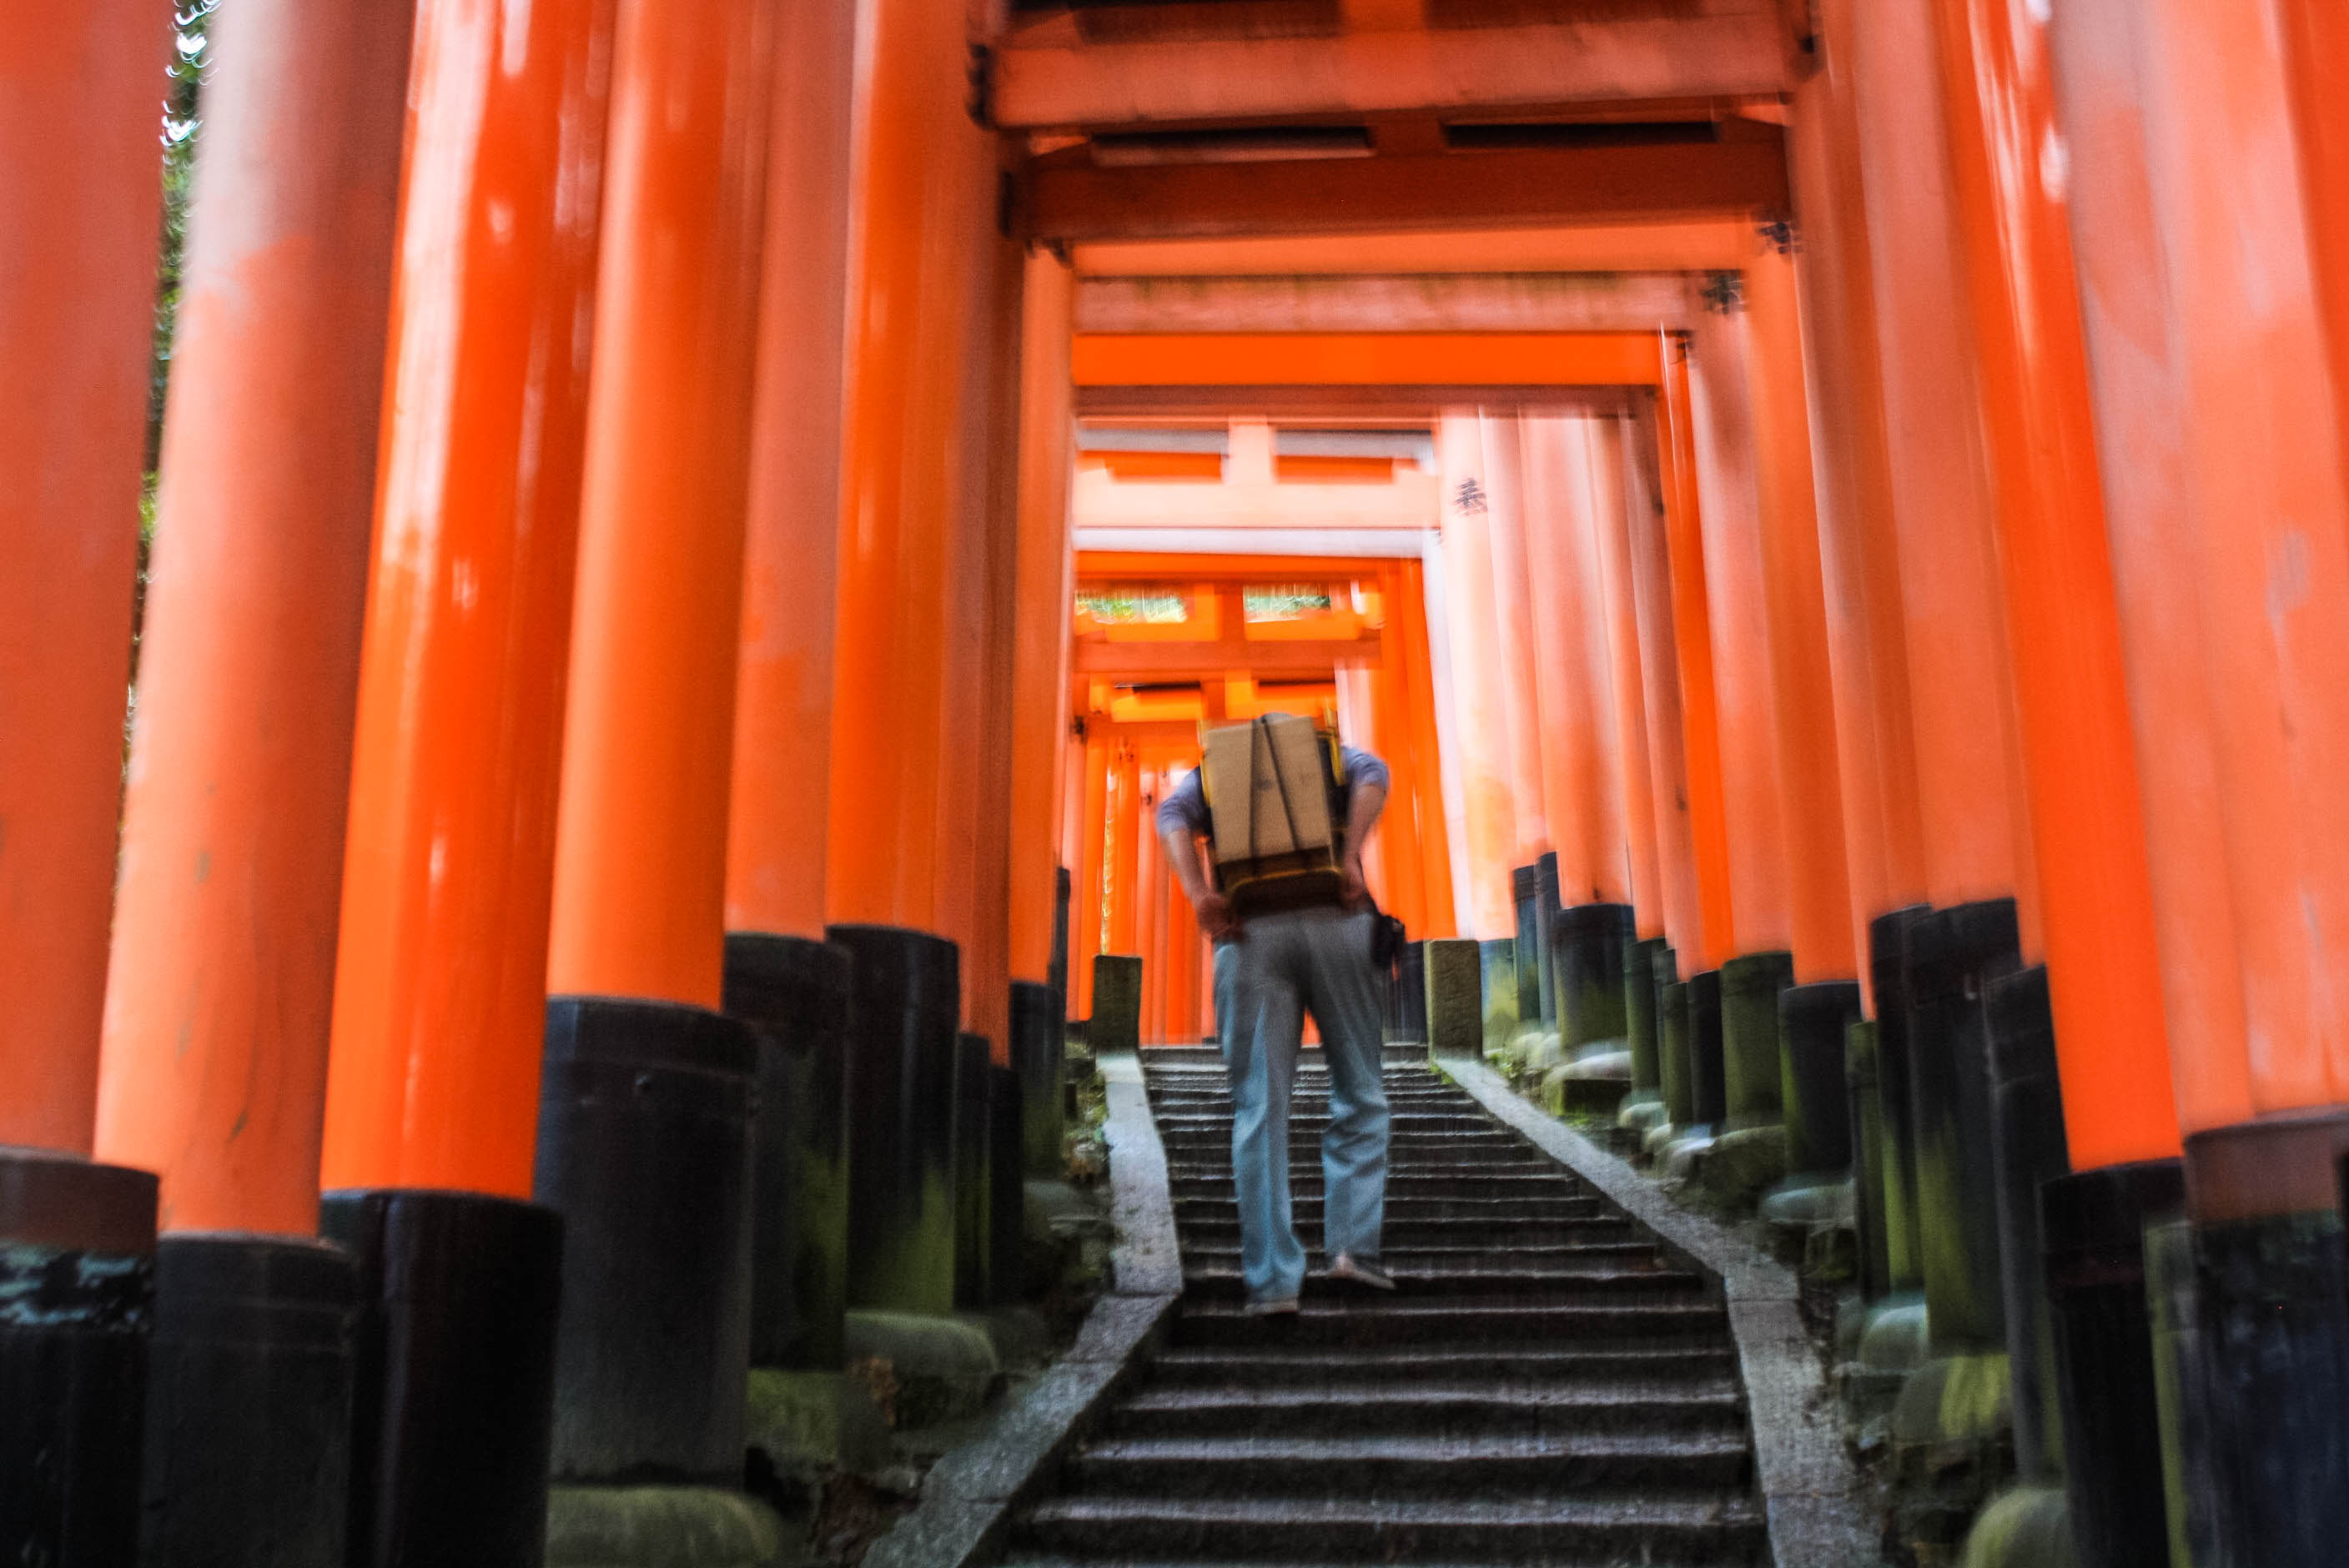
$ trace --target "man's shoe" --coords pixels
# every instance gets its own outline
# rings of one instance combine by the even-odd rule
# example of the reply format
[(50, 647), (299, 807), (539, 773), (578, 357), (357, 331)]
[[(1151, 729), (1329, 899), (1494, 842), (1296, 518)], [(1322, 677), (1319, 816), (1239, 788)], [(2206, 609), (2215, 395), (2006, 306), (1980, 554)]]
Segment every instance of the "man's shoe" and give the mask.
[(1340, 1253), (1330, 1265), (1327, 1275), (1331, 1279), (1354, 1284), (1374, 1290), (1392, 1292), (1397, 1286), (1393, 1278), (1376, 1264), (1354, 1259), (1349, 1254)]
[(1294, 1296), (1250, 1299), (1246, 1307), (1246, 1315), (1253, 1317), (1294, 1316), (1299, 1312), (1299, 1299)]

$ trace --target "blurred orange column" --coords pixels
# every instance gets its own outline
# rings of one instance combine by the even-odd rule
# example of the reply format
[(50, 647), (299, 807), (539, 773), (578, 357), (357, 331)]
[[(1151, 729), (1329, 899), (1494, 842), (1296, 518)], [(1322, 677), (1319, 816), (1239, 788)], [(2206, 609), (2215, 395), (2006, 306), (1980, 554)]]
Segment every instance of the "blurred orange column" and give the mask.
[[(1386, 761), (1390, 771), (1390, 797), (1405, 788), (1406, 778), (1388, 753), (1383, 706), (1378, 693), (1381, 671), (1374, 665), (1340, 664), (1333, 672), (1338, 728), (1342, 743), (1364, 749)], [(1378, 903), (1389, 913), (1401, 914), (1392, 899), (1389, 871), (1395, 823), (1385, 814), (1361, 850), (1366, 884)]]
[(1765, 237), (1745, 268), (1744, 358), (1753, 414), (1763, 576), (1766, 604), (1785, 861), (1788, 936), (1798, 983), (1851, 979), (1857, 974), (1856, 929), (1848, 873), (1803, 349), (1792, 257)]
[(1702, 525), (1705, 599), (1709, 619), (1733, 906), (1732, 939), (1738, 953), (1786, 949), (1792, 941), (1784, 802), (1781, 790), (1772, 641), (1757, 469), (1759, 436), (1749, 381), (1745, 305), (1734, 301), (1698, 315), (1688, 364)]
[(1381, 649), (1391, 687), (1402, 687), (1402, 717), (1388, 744), (1391, 753), (1409, 753), (1413, 792), (1408, 801), (1389, 800), (1388, 811), (1409, 810), (1415, 826), (1423, 925), (1413, 929), (1415, 936), (1449, 938), (1458, 930), (1436, 717), (1436, 694), (1427, 624), (1425, 572), (1420, 560), (1397, 562), (1386, 598), (1387, 625)]
[(1515, 826), (1512, 866), (1529, 865), (1552, 848), (1543, 771), (1543, 729), (1530, 575), (1534, 566), (1527, 547), (1521, 420), (1514, 411), (1485, 411), (1477, 420), (1482, 446), (1497, 664), (1490, 677), (1497, 681), (1505, 713), (1504, 724)]
[(2014, 743), (2004, 608), (1997, 574), (1991, 490), (1973, 413), (1979, 388), (1960, 260), (1964, 249), (1951, 199), (1930, 0), (1887, 0), (1854, 13), (1856, 103), (1872, 253), (1901, 606), (1907, 630), (1909, 699), (1920, 806), (1926, 897), (1938, 906), (2013, 895), (2017, 902), (2025, 955), (2036, 956), (2040, 940), (2018, 748)]
[(162, 1228), (315, 1233), (336, 944), (412, 21), (408, 4), (250, 0), (220, 16), (198, 168), (167, 423), (100, 1066), (96, 1153), (160, 1171)]
[(1443, 493), (1443, 532), (1453, 688), (1457, 715), (1471, 886), (1457, 892), (1470, 934), (1485, 941), (1513, 934), (1516, 927), (1510, 873), (1516, 861), (1516, 816), (1497, 625), (1484, 445), (1478, 418), (1472, 413), (1451, 411), (1439, 419), (1436, 446)]
[(1067, 737), (1074, 579), (1069, 502), (1073, 460), (1073, 419), (1069, 363), (1075, 279), (1066, 262), (1040, 248), (1027, 259), (1022, 327), (1012, 665), (1013, 702), (1009, 904), (1010, 972), (1015, 979), (1042, 982), (1050, 966), (1064, 800), (1062, 754)]
[(1634, 905), (1636, 934), (1643, 939), (1665, 934), (1665, 906), (1641, 653), (1639, 603), (1631, 558), (1630, 510), (1635, 496), (1643, 507), (1651, 498), (1640, 466), (1626, 462), (1630, 427), (1620, 418), (1592, 419), (1585, 438), (1591, 443), (1594, 460), (1613, 480), (1594, 486), (1593, 533), (1598, 561), (1598, 582), (1615, 725), (1613, 756), (1617, 765), (1629, 873), (1629, 901)]
[(2298, 162), (2316, 284), (2325, 305), (2323, 315), (2328, 366), (2336, 397), (2344, 461), (2349, 461), (2349, 397), (2340, 395), (2349, 389), (2349, 108), (2344, 108), (2340, 84), (2349, 79), (2349, 11), (2333, 0), (2278, 0), (2276, 7), (2283, 28), (2299, 153)]
[(962, 717), (948, 710), (957, 661), (978, 653), (949, 642), (962, 611), (963, 473), (983, 469), (983, 454), (968, 451), (972, 312), (979, 305), (981, 266), (992, 246), (995, 176), (990, 138), (968, 115), (966, 9), (907, 0), (874, 0), (857, 69), (855, 223), (848, 314), (850, 342), (837, 603), (826, 909), (833, 923), (883, 923), (955, 937), (947, 921), (960, 913), (948, 882), (961, 873), (943, 854), (947, 789), (970, 790), (972, 758), (946, 751)]
[(1627, 902), (1623, 825), (1612, 686), (1608, 675), (1608, 637), (1598, 559), (1599, 455), (1591, 445), (1588, 418), (1551, 414), (1522, 420), (1528, 570), (1536, 609), (1539, 712), (1537, 738), (1561, 901), (1566, 904)]
[[(1814, 438), (1817, 534), (1855, 950), (1865, 951), (1869, 922), (1887, 912), (1923, 900), (1926, 887), (1916, 752), (1909, 710), (1908, 651), (1900, 595), (1898, 543), (1891, 523), (1891, 463), (1853, 77), (1853, 0), (1821, 0), (1822, 65), (1795, 95), (1789, 145), (1802, 242), (1796, 265)], [(1869, 965), (1860, 965), (1863, 990), (1872, 985)]]
[(725, 892), (726, 929), (821, 939), (823, 934), (827, 819), (833, 727), (835, 562), (839, 544), (850, 207), (850, 154), (857, 6), (796, 3), (779, 7), (767, 164)]
[[(358, 696), (321, 1178), (326, 1189), (407, 1186), (529, 1197), (535, 1140), (563, 715), (588, 385), (589, 346), (572, 331), (593, 306), (612, 9), (608, 0), (571, 0), (542, 8), (516, 46), (519, 67), (471, 46), (476, 20), (466, 5), (423, 0), (419, 20), (399, 254), (393, 284), (380, 488)], [(476, 115), (435, 112), (450, 102), (478, 105)]]
[(1959, 203), (1976, 348), (1986, 383), (1980, 415), (1991, 462), (2020, 733), (2028, 787), (2071, 1161), (2075, 1170), (2175, 1155), (2180, 1147), (2161, 1001), (2161, 975), (2118, 612), (2095, 446), (2095, 419), (2064, 193), (2048, 189), (2039, 157), (2057, 138), (2044, 27), (1999, 0), (1941, 0), (1939, 15), (1953, 191)]
[(1721, 964), (1738, 952), (1722, 734), (1719, 718), (1702, 522), (1698, 495), (1696, 450), (1686, 341), (1668, 343), (1657, 413), (1662, 510), (1683, 747), (1682, 759), (1702, 934), (1693, 949), (1676, 941), (1683, 977)]
[(720, 1007), (729, 806), (753, 387), (772, 31), (767, 5), (675, 0), (624, 7), (616, 48), (609, 157), (564, 759), (548, 985), (553, 994), (630, 997)]
[(1092, 957), (1104, 952), (1111, 871), (1108, 852), (1114, 758), (1105, 715), (1090, 716), (1081, 752), (1082, 791), (1077, 857), (1072, 865), (1072, 888), (1070, 923), (1070, 1016), (1073, 1018), (1088, 1017), (1091, 1010)]
[[(1118, 741), (1110, 763), (1111, 787), (1107, 799), (1109, 814), (1104, 855), (1103, 953), (1131, 955), (1138, 952), (1138, 911), (1141, 835), (1146, 830), (1139, 761), (1130, 743)], [(1154, 821), (1146, 829), (1154, 837)]]
[(120, 798), (125, 691), (128, 684), (160, 198), (156, 107), (171, 46), (171, 8), (139, 0), (87, 0), (78, 5), (19, 7), (0, 39), (0, 1143), (86, 1153), (91, 1149)]
[(2339, 820), (2349, 766), (2349, 515), (2337, 445), (2342, 391), (2332, 384), (2312, 231), (2299, 200), (2299, 158), (2277, 36), (2243, 26), (2235, 8), (2174, 0), (2125, 6), (2081, 4), (2054, 23), (2076, 249), (2110, 542), (2147, 824), (2154, 908), (2178, 1114), (2188, 1134), (2277, 1111), (2349, 1101), (2349, 1006), (2337, 980), (2349, 967), (2349, 842)]
[(1137, 792), (1141, 816), (1135, 834), (1134, 913), (1135, 936), (1132, 950), (1143, 957), (1140, 1038), (1147, 1042), (1165, 1038), (1166, 962), (1171, 947), (1167, 941), (1166, 904), (1168, 889), (1158, 839), (1149, 820), (1164, 786), (1155, 762), (1137, 772)]
[(1651, 410), (1644, 410), (1625, 423), (1622, 433), (1627, 477), (1626, 542), (1651, 786), (1662, 929), (1685, 975), (1704, 969), (1703, 899), (1686, 758), (1687, 732), (1680, 684), (1679, 648), (1662, 465), (1671, 461), (1662, 423)]

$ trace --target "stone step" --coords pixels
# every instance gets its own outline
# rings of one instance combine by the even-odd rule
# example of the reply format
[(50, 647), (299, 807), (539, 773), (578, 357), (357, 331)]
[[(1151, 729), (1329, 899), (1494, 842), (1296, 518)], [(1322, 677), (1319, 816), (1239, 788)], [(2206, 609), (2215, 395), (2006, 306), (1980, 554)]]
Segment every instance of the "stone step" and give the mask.
[[(1567, 1195), (1541, 1198), (1493, 1199), (1407, 1195), (1388, 1197), (1384, 1209), (1390, 1221), (1444, 1220), (1472, 1223), (1494, 1223), (1604, 1217), (1607, 1211), (1599, 1199)], [(1237, 1214), (1237, 1200), (1228, 1193), (1195, 1195), (1177, 1191), (1173, 1197), (1179, 1228), (1194, 1219), (1209, 1219)], [(1318, 1221), (1324, 1204), (1320, 1194), (1299, 1194), (1295, 1197), (1291, 1210), (1298, 1222)]]
[(1742, 1434), (1728, 1426), (1717, 1432), (1545, 1431), (1536, 1435), (1505, 1436), (1472, 1415), (1474, 1437), (1442, 1434), (1332, 1436), (1280, 1435), (1259, 1427), (1248, 1437), (1141, 1436), (1115, 1438), (1084, 1446), (1067, 1466), (1072, 1491), (1196, 1499), (1296, 1494), (1444, 1501), (1591, 1489), (1639, 1490), (1643, 1498), (1674, 1498), (1685, 1492), (1723, 1493), (1746, 1484), (1752, 1465)]
[(1660, 1555), (1733, 1568), (1763, 1562), (1767, 1542), (1759, 1508), (1748, 1496), (1539, 1495), (1474, 1501), (1372, 1500), (1308, 1495), (1204, 1499), (1165, 1498), (1146, 1494), (1089, 1493), (1051, 1499), (1035, 1507), (1023, 1522), (1022, 1542), (1050, 1551), (1112, 1554), (1128, 1559), (1206, 1554), (1219, 1560), (1294, 1563), (1331, 1558), (1388, 1563), (1486, 1561), (1654, 1563)]
[[(1529, 1158), (1523, 1146), (1485, 1146), (1457, 1150), (1418, 1149), (1401, 1140), (1390, 1144), (1390, 1170), (1408, 1165), (1429, 1170), (1458, 1172), (1464, 1177), (1490, 1174), (1563, 1174), (1554, 1163)], [(1228, 1140), (1209, 1143), (1169, 1144), (1165, 1150), (1170, 1167), (1216, 1166), (1228, 1170), (1231, 1154)], [(1288, 1150), (1291, 1166), (1319, 1169), (1323, 1161), (1319, 1140), (1300, 1140), (1292, 1136)]]
[[(1515, 1296), (1534, 1293), (1556, 1293), (1585, 1299), (1657, 1288), (1699, 1290), (1703, 1283), (1696, 1275), (1669, 1269), (1657, 1261), (1644, 1267), (1599, 1263), (1554, 1266), (1519, 1265), (1490, 1261), (1410, 1267), (1384, 1259), (1398, 1285), (1397, 1296), (1489, 1295)], [(1241, 1270), (1185, 1259), (1185, 1278), (1190, 1292), (1205, 1299), (1240, 1295), (1244, 1290)], [(1361, 1288), (1340, 1282), (1308, 1279), (1308, 1290), (1348, 1291)]]
[(1449, 1346), (1487, 1339), (1545, 1339), (1566, 1344), (1663, 1345), (1727, 1331), (1723, 1306), (1697, 1292), (1658, 1290), (1647, 1293), (1624, 1292), (1609, 1300), (1582, 1301), (1423, 1297), (1307, 1299), (1294, 1316), (1266, 1319), (1247, 1315), (1238, 1300), (1187, 1303), (1172, 1328), (1175, 1344), (1198, 1346), (1440, 1345)]
[[(1651, 1242), (1635, 1237), (1527, 1245), (1512, 1237), (1474, 1244), (1460, 1241), (1429, 1242), (1404, 1247), (1389, 1243), (1382, 1248), (1381, 1260), (1389, 1269), (1403, 1274), (1477, 1264), (1508, 1266), (1561, 1266), (1611, 1259), (1625, 1266), (1656, 1266), (1661, 1255)], [(1187, 1241), (1180, 1247), (1186, 1264), (1237, 1267), (1239, 1254), (1237, 1245), (1195, 1245)]]
[[(1585, 1186), (1555, 1171), (1447, 1172), (1390, 1169), (1384, 1187), (1389, 1203), (1418, 1197), (1500, 1202), (1579, 1200), (1596, 1203), (1600, 1201)], [(1187, 1165), (1168, 1168), (1169, 1185), (1177, 1198), (1204, 1198), (1230, 1194), (1236, 1188), (1230, 1167)], [(1298, 1199), (1319, 1193), (1325, 1182), (1319, 1166), (1299, 1171), (1292, 1166), (1289, 1174), (1291, 1191)]]
[(1634, 1380), (1649, 1386), (1670, 1384), (1707, 1392), (1735, 1393), (1735, 1357), (1727, 1345), (1693, 1344), (1659, 1348), (1560, 1346), (1544, 1340), (1496, 1341), (1464, 1346), (1329, 1347), (1278, 1346), (1247, 1347), (1169, 1347), (1153, 1363), (1154, 1387), (1209, 1387), (1252, 1392), (1279, 1386), (1304, 1386), (1347, 1391), (1418, 1377)]
[(1182, 1386), (1147, 1388), (1131, 1397), (1106, 1417), (1105, 1435), (1120, 1437), (1381, 1437), (1524, 1439), (1597, 1433), (1700, 1434), (1744, 1445), (1744, 1406), (1733, 1384), (1645, 1383), (1609, 1378), (1496, 1379), (1426, 1377), (1374, 1389), (1288, 1384), (1253, 1390)]
[[(1609, 1214), (1575, 1218), (1513, 1218), (1487, 1223), (1448, 1218), (1398, 1217), (1390, 1205), (1381, 1238), (1385, 1251), (1406, 1251), (1444, 1242), (1502, 1249), (1513, 1245), (1557, 1245), (1620, 1240), (1637, 1236), (1636, 1227), (1624, 1216)], [(1178, 1233), (1184, 1247), (1237, 1248), (1240, 1242), (1236, 1203), (1227, 1202), (1185, 1220)], [(1320, 1217), (1318, 1205), (1314, 1215), (1297, 1218), (1301, 1241), (1318, 1239)]]

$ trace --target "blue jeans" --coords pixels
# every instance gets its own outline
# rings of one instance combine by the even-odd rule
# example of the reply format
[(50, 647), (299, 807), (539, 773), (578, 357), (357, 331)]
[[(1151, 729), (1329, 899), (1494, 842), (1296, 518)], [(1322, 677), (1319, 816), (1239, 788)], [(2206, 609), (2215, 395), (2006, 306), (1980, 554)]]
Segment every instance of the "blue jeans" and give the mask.
[(1297, 1295), (1307, 1261), (1292, 1223), (1288, 1120), (1305, 1014), (1309, 1010), (1319, 1029), (1330, 1084), (1330, 1121), (1322, 1141), (1325, 1197), (1324, 1253), (1375, 1262), (1380, 1254), (1390, 1117), (1381, 1078), (1382, 1011), (1371, 959), (1371, 915), (1314, 907), (1253, 917), (1239, 940), (1215, 948), (1216, 1017), (1234, 1099), (1233, 1164), (1240, 1220), (1242, 1270), (1249, 1295), (1260, 1301)]

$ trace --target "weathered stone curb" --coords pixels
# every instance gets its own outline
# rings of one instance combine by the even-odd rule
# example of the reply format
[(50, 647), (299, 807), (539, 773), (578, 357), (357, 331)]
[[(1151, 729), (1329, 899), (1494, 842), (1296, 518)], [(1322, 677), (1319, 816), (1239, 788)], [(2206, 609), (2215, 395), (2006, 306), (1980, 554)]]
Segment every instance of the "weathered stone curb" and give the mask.
[(1833, 1400), (1801, 1320), (1796, 1276), (1718, 1223), (1679, 1206), (1630, 1165), (1518, 1097), (1498, 1075), (1475, 1057), (1446, 1055), (1433, 1058), (1434, 1066), (1489, 1111), (1577, 1173), (1658, 1237), (1687, 1265), (1720, 1282), (1747, 1393), (1759, 1482), (1777, 1568), (1881, 1568), (1883, 1559), (1862, 1502), (1861, 1480), (1843, 1448)]
[(999, 1413), (981, 1438), (943, 1458), (928, 1475), (916, 1508), (871, 1547), (864, 1559), (866, 1568), (965, 1568), (993, 1560), (999, 1553), (1011, 1512), (1049, 1479), (1058, 1461), (1107, 1405), (1170, 1317), (1183, 1284), (1164, 1150), (1144, 1094), (1139, 1060), (1131, 1051), (1101, 1057), (1099, 1068), (1106, 1082), (1112, 1215), (1117, 1230), (1111, 1291), (1096, 1302), (1070, 1350), (1020, 1398)]

